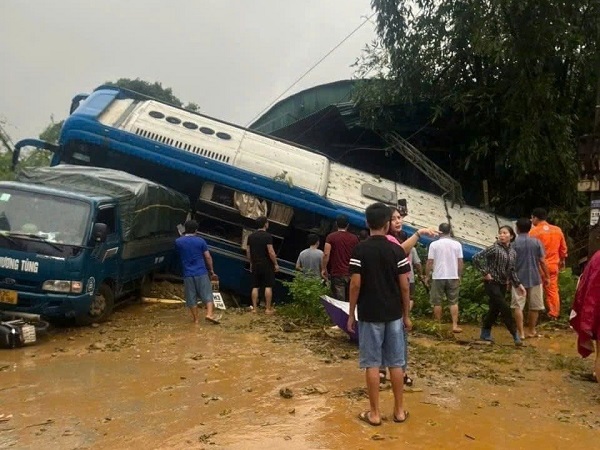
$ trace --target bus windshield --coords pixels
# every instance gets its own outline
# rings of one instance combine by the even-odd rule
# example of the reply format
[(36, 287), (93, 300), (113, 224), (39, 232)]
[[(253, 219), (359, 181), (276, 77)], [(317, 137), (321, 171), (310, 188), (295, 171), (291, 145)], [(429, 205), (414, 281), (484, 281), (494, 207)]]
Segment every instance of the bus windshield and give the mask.
[(10, 188), (0, 188), (0, 233), (8, 235), (12, 238), (34, 239), (41, 240), (54, 244), (62, 244), (76, 246), (83, 245), (90, 213), (90, 204), (75, 199)]

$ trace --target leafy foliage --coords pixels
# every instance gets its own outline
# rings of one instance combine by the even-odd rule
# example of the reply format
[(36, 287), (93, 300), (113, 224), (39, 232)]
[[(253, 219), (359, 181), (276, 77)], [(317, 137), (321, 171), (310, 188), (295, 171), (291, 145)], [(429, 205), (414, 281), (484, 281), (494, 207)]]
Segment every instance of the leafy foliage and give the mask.
[(371, 0), (377, 14), (377, 28), (380, 39), (368, 47), (358, 64), (357, 76), (375, 73), (375, 82), (364, 83), (357, 97), (364, 118), (381, 129), (393, 128), (393, 118), (382, 113), (385, 105), (405, 105), (409, 108), (418, 108), (425, 103), (430, 105), (429, 125), (443, 138), (443, 146), (450, 152), (454, 166), (453, 174), (465, 184), (476, 188), (483, 178), (491, 182), (496, 210), (514, 215), (528, 213), (534, 205), (575, 205), (576, 179), (575, 148), (579, 136), (592, 130), (595, 94), (600, 60), (600, 2), (587, 0), (446, 0)]
[[(488, 300), (485, 294), (481, 275), (470, 263), (465, 263), (459, 294), (460, 321), (464, 323), (478, 323), (488, 310)], [(421, 283), (417, 283), (414, 298), (415, 302), (413, 307), (412, 314), (416, 317), (431, 318), (433, 310), (430, 303), (429, 293)], [(449, 320), (449, 313), (445, 303), (444, 306), (444, 314)]]
[[(19, 169), (23, 167), (34, 167), (47, 166), (50, 164), (51, 154), (49, 151), (43, 150), (37, 150), (39, 151), (28, 152), (24, 154), (14, 171), (12, 168), (12, 160), (13, 156), (12, 151), (6, 151), (0, 152), (0, 181), (10, 181), (15, 179), (15, 176)], [(51, 137), (56, 132), (57, 137), (62, 123), (53, 123), (47, 127), (45, 131), (40, 134), (40, 139), (45, 139), (49, 136)]]
[(121, 78), (114, 82), (108, 82), (105, 84), (115, 86), (135, 91), (179, 107), (183, 107), (188, 110), (194, 112), (199, 112), (200, 108), (198, 104), (193, 102), (189, 102), (184, 106), (183, 102), (178, 97), (173, 94), (172, 88), (166, 88), (162, 86), (162, 83), (158, 82), (151, 83), (139, 78), (134, 79), (126, 78)]
[(4, 153), (0, 154), (0, 181), (11, 181), (15, 179), (15, 176), (21, 167), (40, 167), (49, 165), (51, 156), (50, 152), (43, 150), (37, 150), (39, 151), (30, 152), (26, 157), (22, 158), (14, 172), (12, 169), (12, 154), (8, 153)]
[[(172, 89), (163, 87), (160, 82), (151, 83), (140, 79), (121, 78), (114, 82), (108, 82), (105, 84), (132, 90), (183, 108), (183, 102), (173, 94)], [(49, 165), (51, 154), (46, 151), (38, 150), (35, 152), (23, 153), (19, 166), (23, 167), (28, 166), (40, 166)], [(64, 120), (56, 121), (51, 116), (51, 123), (40, 133), (39, 138), (44, 141), (51, 143), (58, 143), (61, 130)], [(14, 179), (14, 175), (10, 169), (11, 165), (11, 156), (0, 155), (0, 179), (6, 180), (10, 179)], [(199, 112), (200, 108), (198, 104), (190, 102), (184, 108), (193, 112)], [(4, 138), (4, 135), (0, 135), (0, 138)], [(1, 143), (5, 139), (0, 139)]]
[(577, 278), (573, 276), (571, 270), (567, 269), (559, 273), (559, 290), (561, 302), (561, 307), (560, 316), (563, 321), (568, 321), (577, 287)]
[(51, 117), (51, 122), (40, 135), (39, 138), (44, 141), (55, 144), (59, 142), (60, 133), (64, 120), (58, 121), (60, 122), (55, 122), (53, 117)]
[[(480, 324), (482, 319), (488, 311), (488, 298), (485, 292), (481, 275), (470, 263), (465, 263), (460, 289), (459, 297), (460, 319), (460, 323), (469, 323)], [(568, 320), (570, 310), (575, 294), (577, 282), (570, 270), (565, 270), (559, 274), (559, 288), (561, 299), (561, 316), (563, 321)], [(432, 309), (430, 305), (429, 295), (422, 285), (417, 284), (415, 295), (415, 304), (412, 311), (412, 315), (417, 318), (423, 318), (427, 319), (432, 317)], [(443, 303), (444, 321), (450, 321), (449, 311), (446, 303)], [(435, 334), (439, 330), (436, 329), (426, 334)]]
[(289, 319), (303, 323), (324, 324), (329, 322), (330, 320), (320, 301), (320, 296), (328, 293), (328, 288), (323, 284), (321, 279), (317, 277), (298, 272), (292, 281), (283, 283), (289, 290), (289, 294), (292, 301), (278, 309), (280, 315)]
[[(328, 293), (328, 288), (324, 286), (319, 278), (313, 277), (298, 273), (293, 281), (285, 283), (289, 290), (291, 302), (279, 308), (279, 315), (298, 322), (321, 325), (330, 321), (318, 297)], [(485, 292), (481, 274), (469, 263), (465, 263), (459, 294), (460, 322), (479, 325), (488, 310), (488, 298)], [(436, 323), (431, 321), (433, 311), (430, 302), (429, 292), (425, 288), (423, 284), (417, 281), (414, 298), (415, 302), (410, 316), (414, 318), (415, 329), (422, 333), (442, 338), (449, 337), (448, 330)], [(563, 322), (567, 321), (575, 294), (577, 281), (570, 270), (564, 270), (559, 277), (559, 287), (561, 298), (561, 317)], [(450, 322), (449, 309), (444, 301), (443, 306), (444, 315), (443, 322)], [(419, 252), (424, 253), (423, 247), (419, 247)]]
[(465, 322), (472, 322), (479, 323), (483, 317), (488, 311), (488, 299), (485, 292), (481, 274), (470, 264), (465, 264), (459, 292), (459, 304), (461, 320)]
[(182, 101), (174, 95), (172, 89), (163, 87), (161, 82), (157, 82), (151, 83), (139, 78), (133, 79), (125, 78), (121, 78), (114, 82), (106, 82), (105, 84), (135, 91), (165, 102), (181, 107), (182, 105)]

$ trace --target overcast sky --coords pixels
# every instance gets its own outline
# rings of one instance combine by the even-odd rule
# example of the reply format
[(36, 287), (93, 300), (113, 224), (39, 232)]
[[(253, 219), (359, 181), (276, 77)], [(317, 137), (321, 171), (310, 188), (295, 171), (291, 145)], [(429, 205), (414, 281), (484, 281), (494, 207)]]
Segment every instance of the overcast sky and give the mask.
[[(183, 101), (198, 103), (203, 113), (244, 126), (372, 13), (369, 0), (189, 0), (183, 1), (123, 0), (0, 0), (0, 121), (14, 141), (27, 137), (36, 137), (50, 121), (51, 114), (58, 121), (67, 115), (71, 97), (78, 93), (87, 92), (106, 81), (127, 77), (160, 82)], [(352, 64), (366, 43), (375, 38), (374, 23), (368, 22), (285, 96), (319, 84), (353, 77)]]

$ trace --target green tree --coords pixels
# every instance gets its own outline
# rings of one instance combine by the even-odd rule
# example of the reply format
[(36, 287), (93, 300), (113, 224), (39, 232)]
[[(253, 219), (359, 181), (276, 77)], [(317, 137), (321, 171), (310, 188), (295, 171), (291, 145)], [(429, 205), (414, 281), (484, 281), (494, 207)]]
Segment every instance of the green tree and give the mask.
[[(173, 94), (172, 89), (163, 87), (160, 82), (151, 83), (138, 78), (134, 79), (121, 78), (114, 82), (107, 82), (106, 84), (133, 90), (171, 104), (181, 107), (183, 106), (183, 102)], [(0, 127), (0, 147), (7, 146), (4, 152), (0, 153), (0, 179), (5, 180), (10, 179), (14, 179), (14, 174), (11, 169), (12, 165), (12, 151), (10, 138)], [(45, 150), (29, 151), (25, 150), (21, 155), (19, 167), (46, 166), (50, 164), (51, 153)], [(44, 141), (56, 144), (59, 141), (60, 133), (64, 120), (56, 121), (52, 116), (50, 123), (40, 134), (39, 138)], [(196, 103), (190, 102), (184, 108), (194, 112), (199, 110), (199, 106)]]
[[(199, 112), (200, 108), (199, 105), (193, 102), (188, 102), (184, 107), (182, 102), (178, 97), (174, 95), (171, 88), (164, 88), (160, 82), (152, 83), (138, 78), (134, 79), (125, 78), (121, 78), (114, 82), (106, 82), (105, 84), (135, 91), (156, 99), (181, 107), (193, 112)], [(40, 138), (46, 142), (57, 143), (59, 139), (60, 133), (64, 120), (55, 122), (54, 117), (51, 117), (51, 122), (40, 135)]]
[[(135, 91), (179, 107), (183, 106), (182, 102), (178, 97), (174, 95), (171, 88), (166, 88), (162, 86), (162, 83), (158, 82), (153, 83), (136, 78), (137, 79), (121, 78), (114, 82), (108, 82), (105, 84), (115, 86)], [(193, 102), (192, 105), (197, 106)]]
[(183, 107), (187, 110), (193, 112), (200, 112), (200, 107), (197, 103), (193, 102), (189, 102)]
[(533, 205), (563, 206), (576, 204), (576, 143), (579, 136), (592, 130), (595, 94), (600, 64), (600, 3), (596, 0), (432, 0), (372, 0), (372, 6), (377, 12), (377, 29), (380, 40), (367, 48), (358, 65), (358, 76), (375, 73), (373, 82), (363, 84), (357, 96), (363, 116), (376, 127), (387, 129), (393, 127), (384, 106), (402, 104), (412, 107), (430, 104), (429, 121), (445, 139), (445, 146), (455, 161), (455, 171), (465, 184), (473, 180), (490, 179), (497, 208), (514, 214), (526, 212)]
[(64, 120), (57, 122), (54, 121), (54, 117), (51, 117), (51, 123), (40, 133), (39, 138), (44, 141), (55, 144), (59, 142), (60, 133)]

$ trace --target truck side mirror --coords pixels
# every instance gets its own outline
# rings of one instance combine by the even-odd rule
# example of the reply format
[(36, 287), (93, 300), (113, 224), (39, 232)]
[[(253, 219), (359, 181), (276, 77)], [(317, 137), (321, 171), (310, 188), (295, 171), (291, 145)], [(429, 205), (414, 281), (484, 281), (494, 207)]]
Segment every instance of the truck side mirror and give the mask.
[(92, 239), (96, 244), (105, 242), (107, 237), (107, 232), (108, 228), (106, 224), (102, 223), (95, 223), (93, 227), (92, 238)]

